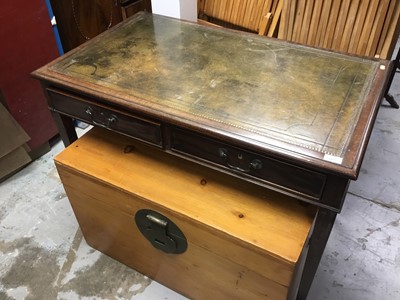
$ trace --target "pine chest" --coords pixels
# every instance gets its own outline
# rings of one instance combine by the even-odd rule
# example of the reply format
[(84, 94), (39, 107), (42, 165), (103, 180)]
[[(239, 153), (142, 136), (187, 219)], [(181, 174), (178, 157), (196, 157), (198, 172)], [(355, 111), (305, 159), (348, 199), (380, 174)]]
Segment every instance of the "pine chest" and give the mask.
[(288, 197), (239, 179), (179, 158), (121, 135), (95, 127), (56, 157), (56, 165), (67, 194), (84, 236), (89, 245), (176, 291), (192, 299), (287, 299), (296, 294), (296, 279), (301, 273), (301, 259), (307, 250), (307, 241), (315, 215), (315, 210)]

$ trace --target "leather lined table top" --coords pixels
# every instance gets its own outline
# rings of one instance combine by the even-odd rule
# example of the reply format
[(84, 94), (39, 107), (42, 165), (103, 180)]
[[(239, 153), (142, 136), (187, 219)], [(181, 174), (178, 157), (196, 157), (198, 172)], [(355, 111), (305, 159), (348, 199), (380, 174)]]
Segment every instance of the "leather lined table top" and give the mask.
[[(112, 31), (99, 37), (80, 49), (49, 65), (46, 74), (47, 79), (57, 73), (63, 81), (77, 89), (82, 84), (92, 90), (107, 91), (117, 102), (126, 106), (138, 106), (159, 111), (174, 118), (203, 123), (212, 128), (230, 131), (248, 140), (278, 148), (293, 150), (298, 154), (319, 159), (324, 159), (347, 168), (354, 168), (354, 161), (364, 137), (357, 137), (354, 144), (355, 131), (361, 118), (370, 118), (371, 112), (362, 112), (366, 105), (376, 106), (376, 91), (381, 87), (387, 65), (383, 62), (329, 52), (248, 34), (240, 34), (233, 31), (216, 29), (150, 14), (139, 14)], [(352, 159), (346, 159), (346, 155), (352, 151)], [(359, 132), (365, 136), (364, 128)]]

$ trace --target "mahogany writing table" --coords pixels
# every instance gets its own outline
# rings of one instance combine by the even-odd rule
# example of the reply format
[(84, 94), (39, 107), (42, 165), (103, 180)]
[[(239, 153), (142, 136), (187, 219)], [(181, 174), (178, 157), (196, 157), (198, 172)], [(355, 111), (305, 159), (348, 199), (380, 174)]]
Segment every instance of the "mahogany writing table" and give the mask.
[(36, 78), (40, 79), (48, 97), (49, 107), (57, 121), (64, 144), (68, 145), (77, 138), (71, 119), (77, 119), (133, 137), (167, 152), (196, 162), (315, 205), (318, 209), (297, 297), (305, 300), (337, 214), (341, 209), (349, 182), (357, 178), (385, 86), (389, 67), (388, 62), (350, 56), (224, 29), (212, 28), (155, 15), (140, 13), (33, 73)]

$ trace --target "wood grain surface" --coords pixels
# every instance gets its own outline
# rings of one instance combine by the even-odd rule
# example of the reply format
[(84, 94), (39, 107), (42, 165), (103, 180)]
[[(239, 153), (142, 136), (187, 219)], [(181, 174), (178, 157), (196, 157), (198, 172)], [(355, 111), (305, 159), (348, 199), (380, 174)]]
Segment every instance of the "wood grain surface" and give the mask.
[[(85, 237), (90, 245), (184, 294), (195, 298), (207, 295), (221, 299), (285, 299), (296, 265), (312, 224), (314, 214), (313, 210), (298, 203), (292, 199), (206, 168), (195, 165), (135, 142), (128, 138), (102, 129), (94, 129), (69, 147), (56, 158), (57, 167), (69, 198)], [(144, 208), (156, 210), (175, 222), (188, 238), (188, 250), (182, 255), (166, 254), (154, 248), (144, 239), (136, 228), (133, 219), (135, 212)], [(204, 289), (203, 285), (211, 288)]]

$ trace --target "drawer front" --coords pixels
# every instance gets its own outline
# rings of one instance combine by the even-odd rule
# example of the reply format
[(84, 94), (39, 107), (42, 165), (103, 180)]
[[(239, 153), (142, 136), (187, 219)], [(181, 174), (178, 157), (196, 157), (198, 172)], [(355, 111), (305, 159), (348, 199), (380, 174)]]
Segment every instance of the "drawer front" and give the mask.
[(305, 196), (314, 200), (319, 200), (321, 196), (326, 179), (325, 175), (294, 166), (277, 160), (256, 154), (249, 151), (240, 149), (200, 135), (196, 135), (174, 127), (171, 137), (171, 150), (184, 154), (204, 159), (223, 167), (236, 174), (252, 179), (260, 180), (281, 190), (297, 195)]
[(149, 120), (126, 114), (100, 106), (82, 98), (49, 88), (47, 90), (50, 97), (51, 104), (51, 108), (60, 113), (68, 115), (96, 126), (105, 128), (119, 132), (160, 147), (162, 146), (161, 124)]

